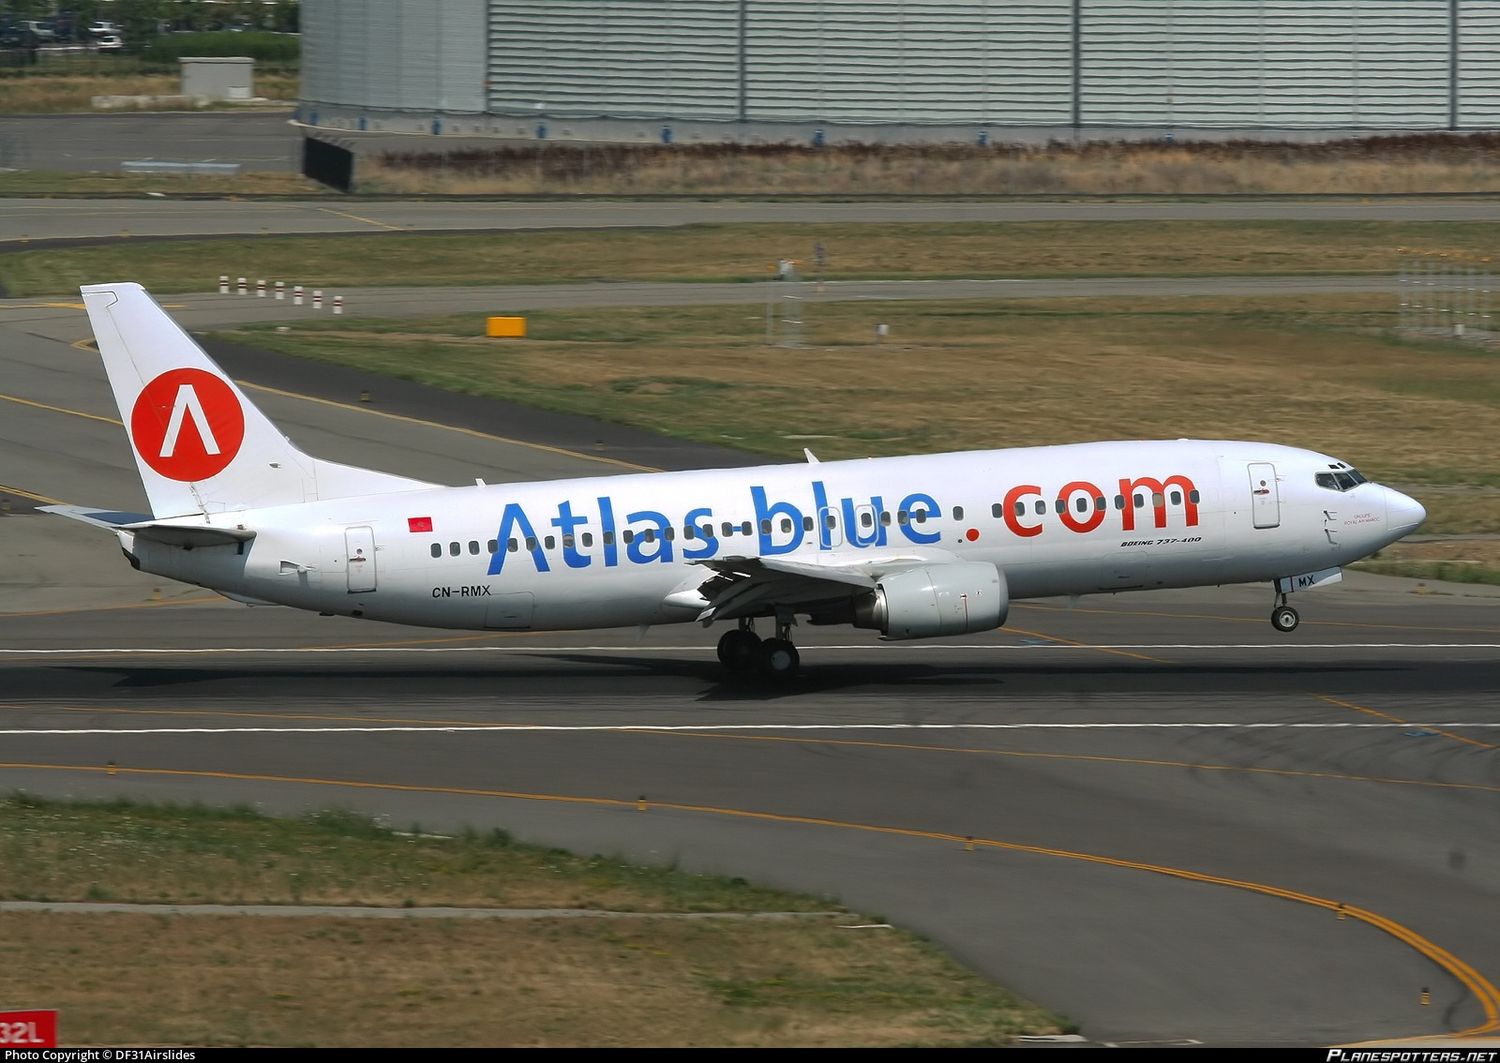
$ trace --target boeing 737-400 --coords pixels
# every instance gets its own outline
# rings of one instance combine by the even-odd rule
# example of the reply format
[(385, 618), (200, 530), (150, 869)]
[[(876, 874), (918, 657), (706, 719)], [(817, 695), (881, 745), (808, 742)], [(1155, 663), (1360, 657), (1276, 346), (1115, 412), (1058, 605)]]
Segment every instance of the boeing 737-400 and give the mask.
[[(717, 651), (726, 668), (784, 679), (799, 670), (794, 624), (854, 624), (893, 640), (962, 635), (1000, 628), (1014, 599), (1266, 581), (1274, 585), (1273, 625), (1284, 633), (1299, 625), (1289, 594), (1339, 580), (1342, 567), (1412, 532), (1427, 515), (1417, 500), (1368, 480), (1338, 458), (1281, 444), (1209, 440), (1127, 441), (824, 462), (722, 470), (654, 473), (514, 484), (442, 486), (317, 459), (296, 448), (139, 285), (120, 283), (83, 286), (83, 298), (145, 488), (150, 515), (55, 505), (48, 510), (112, 530), (135, 568), (208, 588), (247, 604), (278, 604), (335, 615), (444, 628), (513, 631), (728, 622)], [(756, 620), (770, 621), (773, 638), (756, 634)]]

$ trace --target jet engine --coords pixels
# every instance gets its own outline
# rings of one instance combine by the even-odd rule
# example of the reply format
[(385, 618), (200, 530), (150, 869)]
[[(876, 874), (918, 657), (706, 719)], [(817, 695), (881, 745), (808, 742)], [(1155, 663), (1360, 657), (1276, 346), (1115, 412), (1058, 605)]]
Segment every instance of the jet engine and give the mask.
[(1010, 599), (1003, 573), (993, 564), (965, 562), (935, 565), (901, 571), (882, 578), (872, 592), (854, 602), (854, 626), (876, 629), (887, 639), (896, 640), (967, 634), (994, 629), (1005, 623)]

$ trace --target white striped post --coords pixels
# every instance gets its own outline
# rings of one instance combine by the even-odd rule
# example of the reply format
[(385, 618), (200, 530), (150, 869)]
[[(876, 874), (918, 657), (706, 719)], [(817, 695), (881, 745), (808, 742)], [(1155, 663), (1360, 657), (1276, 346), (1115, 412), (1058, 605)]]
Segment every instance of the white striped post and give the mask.
[(316, 311), (321, 311), (323, 302), (323, 295), (322, 290), (314, 289), (312, 293), (312, 308)]
[(242, 276), (237, 278), (237, 294), (243, 296), (248, 293), (247, 279)]
[(284, 301), (285, 295), (285, 286), (283, 281), (277, 280), (274, 285), (274, 298), (279, 301)]
[(229, 294), (229, 277), (226, 275), (220, 275), (219, 280), (219, 294), (224, 295)]
[(293, 302), (295, 306), (302, 306), (304, 301), (304, 291), (303, 286), (299, 284), (294, 286), (293, 291)]
[(340, 295), (334, 295), (332, 302), (332, 313), (335, 315), (341, 315), (343, 312), (343, 297)]
[(267, 294), (267, 287), (265, 279), (257, 279), (256, 290), (256, 294), (258, 298), (265, 298)]

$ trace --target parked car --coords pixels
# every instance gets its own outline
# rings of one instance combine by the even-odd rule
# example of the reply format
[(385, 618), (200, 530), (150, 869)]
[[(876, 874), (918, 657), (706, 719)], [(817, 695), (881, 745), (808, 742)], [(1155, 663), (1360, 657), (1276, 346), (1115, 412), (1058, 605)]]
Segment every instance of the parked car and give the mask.
[(99, 52), (117, 52), (123, 50), (123, 39), (117, 34), (106, 34), (98, 37), (96, 41), (96, 47)]
[(104, 20), (95, 20), (88, 25), (85, 32), (91, 36), (119, 35), (119, 27), (115, 25), (112, 21)]

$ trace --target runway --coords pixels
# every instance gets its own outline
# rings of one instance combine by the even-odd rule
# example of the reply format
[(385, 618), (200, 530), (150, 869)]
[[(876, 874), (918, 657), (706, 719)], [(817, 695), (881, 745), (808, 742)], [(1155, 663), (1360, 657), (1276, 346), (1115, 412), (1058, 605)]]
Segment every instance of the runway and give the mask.
[[(502, 636), (408, 629), (240, 605), (131, 571), (107, 534), (29, 511), (39, 497), (128, 508), (145, 504), (96, 355), (74, 347), (83, 318), (65, 307), (0, 322), (0, 492), (13, 506), (0, 520), (0, 786), (56, 794), (256, 803), (273, 813), (334, 805), (364, 809), (404, 828), (504, 827), (526, 838), (818, 892), (926, 934), (992, 978), (1071, 1016), (1093, 1040), (1309, 1044), (1500, 1028), (1500, 839), (1493, 828), (1500, 805), (1500, 600), (1492, 591), (1359, 576), (1298, 599), (1305, 623), (1289, 637), (1271, 630), (1268, 587), (1017, 603), (1005, 630), (958, 642), (881, 645), (864, 631), (801, 628), (805, 675), (780, 690), (724, 681), (702, 628)], [(507, 407), (453, 407), (451, 428), (425, 392), (386, 382), (373, 409), (331, 398), (354, 383), (292, 360), (245, 361), (257, 400), (301, 444), (324, 456), (452, 483), (689, 466), (714, 457), (685, 444), (524, 420)], [(205, 296), (199, 309), (228, 316), (234, 307)]]
[(691, 224), (974, 223), (1063, 221), (1271, 221), (1494, 222), (1500, 218), (1500, 202), (1489, 197), (1282, 198), (1264, 199), (1229, 197), (1188, 200), (885, 200), (840, 202), (670, 199), (641, 201), (590, 199), (549, 201), (364, 199), (342, 197), (302, 200), (262, 199), (0, 199), (0, 242), (112, 239), (126, 231), (132, 237), (189, 237), (225, 235), (516, 230), (545, 228), (672, 227)]

